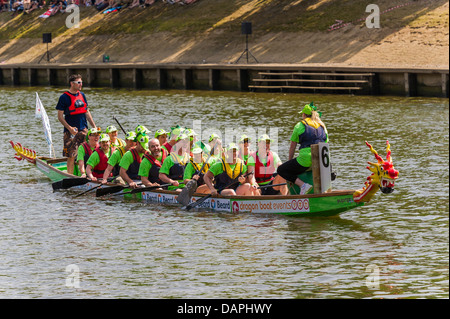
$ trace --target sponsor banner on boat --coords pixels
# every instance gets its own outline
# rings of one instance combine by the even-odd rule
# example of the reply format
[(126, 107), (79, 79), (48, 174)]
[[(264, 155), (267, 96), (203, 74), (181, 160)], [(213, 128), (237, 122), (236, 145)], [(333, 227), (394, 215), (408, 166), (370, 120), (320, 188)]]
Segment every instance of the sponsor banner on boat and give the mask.
[(303, 199), (293, 199), (271, 200), (232, 200), (232, 212), (238, 213), (239, 212), (264, 213), (287, 213), (310, 212), (309, 198), (305, 198)]
[[(196, 206), (196, 208), (205, 208), (214, 210), (219, 211), (231, 212), (231, 207), (229, 199), (210, 198), (202, 203)], [(152, 192), (142, 192), (142, 199), (149, 201), (160, 203), (171, 204), (178, 204), (176, 199), (178, 195)], [(195, 202), (202, 197), (192, 197), (191, 202), (189, 203)]]

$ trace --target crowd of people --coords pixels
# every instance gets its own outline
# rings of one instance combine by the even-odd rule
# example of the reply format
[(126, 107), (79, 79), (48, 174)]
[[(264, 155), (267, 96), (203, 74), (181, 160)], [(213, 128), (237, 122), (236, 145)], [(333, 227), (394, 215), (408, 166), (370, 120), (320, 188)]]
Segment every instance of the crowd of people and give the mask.
[[(156, 126), (154, 134), (143, 125), (137, 125), (133, 131), (125, 132), (124, 140), (118, 137), (118, 128), (113, 125), (107, 126), (104, 133), (96, 124), (89, 110), (86, 96), (81, 90), (83, 81), (81, 75), (75, 74), (69, 77), (70, 88), (60, 96), (57, 106), (59, 120), (64, 127), (64, 141), (63, 156), (67, 157), (67, 172), (72, 174), (107, 183), (112, 178), (117, 182), (132, 188), (143, 186), (159, 186), (166, 184), (169, 190), (181, 191), (184, 186), (194, 178), (197, 182), (197, 193), (228, 195), (288, 195), (286, 180), (300, 186), (300, 194), (308, 194), (313, 187), (298, 177), (312, 166), (310, 145), (328, 141), (328, 134), (315, 105), (311, 103), (304, 106), (300, 112), (302, 119), (294, 128), (290, 141), (289, 160), (283, 164), (276, 152), (271, 150), (271, 146), (274, 141), (266, 134), (259, 137), (253, 150), (251, 138), (245, 135), (241, 136), (236, 143), (229, 143), (225, 148), (219, 135), (212, 133), (205, 142), (198, 139), (198, 134), (192, 129), (177, 125), (167, 130)], [(300, 145), (298, 157), (293, 156), (298, 145)]]
[(71, 4), (74, 4), (78, 6), (85, 7), (94, 6), (100, 11), (106, 10), (109, 8), (115, 8), (119, 7), (122, 9), (126, 8), (131, 9), (137, 7), (143, 8), (148, 7), (157, 2), (161, 2), (171, 4), (187, 5), (199, 1), (197, 0), (0, 0), (0, 12), (5, 11), (13, 12), (13, 14), (20, 13), (29, 13), (37, 9), (44, 9), (51, 10), (53, 15), (59, 12), (64, 12), (67, 6)]

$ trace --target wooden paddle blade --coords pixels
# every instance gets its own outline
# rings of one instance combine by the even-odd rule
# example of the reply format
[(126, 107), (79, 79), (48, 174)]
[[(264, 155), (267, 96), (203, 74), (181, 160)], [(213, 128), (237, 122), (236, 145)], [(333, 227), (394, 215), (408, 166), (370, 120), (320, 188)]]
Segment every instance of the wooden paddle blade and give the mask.
[(90, 180), (86, 178), (67, 178), (62, 180), (62, 189), (67, 189), (76, 186), (87, 184)]
[(122, 190), (127, 187), (120, 185), (116, 186), (114, 186), (108, 187), (100, 188), (96, 190), (96, 197), (99, 197), (114, 193), (118, 192)]
[(190, 180), (185, 186), (177, 197), (177, 201), (184, 206), (187, 206), (190, 202), (192, 196), (195, 192), (197, 189), (197, 181), (195, 180)]

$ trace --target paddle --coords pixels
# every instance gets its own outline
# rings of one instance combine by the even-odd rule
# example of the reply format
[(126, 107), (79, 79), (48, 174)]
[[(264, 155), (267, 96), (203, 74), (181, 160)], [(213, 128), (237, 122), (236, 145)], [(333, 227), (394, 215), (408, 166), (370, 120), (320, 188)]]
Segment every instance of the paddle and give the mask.
[[(92, 191), (104, 185), (102, 184), (100, 184), (98, 185), (79, 194), (73, 197), (75, 198)], [(117, 178), (119, 176), (115, 176), (117, 177), (108, 178), (108, 182), (111, 182)]]
[[(186, 210), (188, 210), (188, 211), (193, 208), (205, 201), (213, 195), (211, 194), (209, 194), (194, 202), (186, 206)], [(237, 180), (221, 188), (216, 192), (219, 193), (223, 190), (226, 189), (239, 182), (238, 180)], [(244, 175), (243, 177), (253, 174), (253, 172), (252, 172)]]
[(156, 186), (152, 186), (137, 188), (130, 191), (119, 193), (114, 194), (111, 196), (115, 196), (127, 194), (133, 194), (142, 192), (158, 188), (161, 188), (170, 186), (173, 184), (162, 184), (164, 185)]
[[(187, 206), (189, 203), (193, 194), (194, 194), (197, 188), (197, 182), (194, 178), (192, 180), (188, 182), (177, 197), (177, 201), (183, 205), (183, 206)], [(217, 144), (217, 140), (216, 142), (212, 148), (207, 159), (206, 160), (203, 164), (200, 170), (195, 172), (194, 176), (195, 175), (202, 172), (205, 166), (208, 162), (210, 158), (214, 153), (216, 144)]]
[[(96, 197), (101, 197), (110, 194), (119, 192), (124, 189), (129, 187), (129, 185), (116, 185), (118, 186), (113, 186), (104, 188), (100, 188), (96, 190)], [(140, 183), (136, 185), (141, 185), (141, 183)]]
[(87, 178), (75, 177), (77, 178), (66, 178), (60, 181), (52, 183), (52, 187), (54, 191), (60, 189), (67, 189), (76, 186), (83, 185), (89, 182), (91, 180)]
[(113, 116), (113, 118), (117, 123), (124, 133), (126, 136), (127, 133), (119, 122), (115, 116)]
[(259, 186), (258, 189), (266, 188), (271, 187), (280, 186), (287, 185), (287, 183), (280, 183), (282, 184), (267, 185)]

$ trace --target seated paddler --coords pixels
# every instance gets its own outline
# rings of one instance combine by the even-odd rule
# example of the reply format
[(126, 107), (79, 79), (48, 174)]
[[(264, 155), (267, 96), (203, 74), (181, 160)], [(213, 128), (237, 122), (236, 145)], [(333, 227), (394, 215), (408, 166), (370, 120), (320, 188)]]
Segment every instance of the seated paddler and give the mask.
[(135, 148), (132, 148), (124, 154), (119, 164), (120, 168), (120, 172), (119, 173), (124, 182), (128, 184), (132, 188), (136, 188), (138, 183), (140, 182), (140, 176), (138, 175), (141, 162), (145, 152), (148, 151), (148, 147), (149, 137), (144, 133), (138, 133), (135, 138), (135, 140), (137, 143)]
[(167, 190), (173, 190), (180, 191), (185, 185), (183, 182), (184, 172), (186, 167), (189, 162), (190, 157), (189, 155), (190, 151), (190, 147), (189, 136), (183, 134), (179, 134), (176, 139), (176, 144), (173, 145), (170, 155), (166, 158), (160, 169), (159, 173), (159, 177), (162, 182), (166, 184), (171, 184)]
[(145, 152), (140, 166), (138, 174), (141, 179), (142, 185), (146, 187), (154, 186), (158, 186), (163, 184), (159, 177), (159, 172), (161, 167), (165, 160), (168, 156), (168, 152), (160, 146), (159, 140), (156, 138), (151, 138), (148, 144), (150, 150)]
[(211, 161), (211, 158), (209, 158), (208, 163), (206, 163), (207, 157), (204, 156), (203, 151), (201, 147), (196, 144), (192, 150), (193, 157), (191, 157), (189, 162), (186, 167), (183, 178), (184, 180), (184, 184), (187, 184), (190, 180), (195, 179), (197, 182), (197, 186), (196, 193), (209, 193), (209, 190), (204, 181), (204, 175), (209, 169)]
[(125, 146), (121, 146), (117, 147), (109, 158), (107, 164), (108, 164), (103, 176), (102, 183), (106, 183), (109, 176), (113, 176), (116, 177), (115, 182), (117, 182), (125, 184), (122, 179), (119, 175), (120, 171), (120, 167), (119, 164), (124, 154), (136, 146), (136, 142), (135, 141), (136, 135), (134, 131), (131, 131), (126, 134), (125, 141)]
[[(110, 156), (112, 150), (110, 142), (110, 136), (104, 133), (100, 135), (99, 143), (100, 141), (100, 146), (96, 148), (89, 158), (87, 162), (86, 169), (86, 176), (93, 181), (104, 178), (104, 173), (108, 165), (107, 163)], [(106, 180), (109, 176), (106, 176)]]
[(230, 143), (223, 153), (222, 157), (219, 161), (212, 165), (204, 177), (204, 181), (212, 195), (216, 195), (219, 194), (223, 196), (238, 195), (252, 195), (251, 187), (246, 176), (247, 168), (243, 161), (237, 156), (238, 146), (234, 143)]
[[(258, 138), (257, 143), (257, 151), (250, 154), (247, 164), (248, 168), (248, 172), (253, 172), (253, 175), (249, 175), (252, 186), (257, 186), (253, 188), (254, 195), (287, 195), (288, 190), (286, 185), (276, 186), (271, 187), (270, 185), (286, 184), (286, 181), (277, 172), (278, 168), (282, 163), (277, 153), (271, 150), (270, 148), (273, 141), (266, 133)], [(265, 186), (260, 189), (256, 188), (261, 186)]]
[(95, 149), (99, 146), (98, 142), (100, 137), (101, 132), (100, 128), (92, 128), (88, 130), (86, 137), (86, 141), (78, 146), (76, 162), (77, 164), (74, 170), (74, 175), (80, 176), (82, 177), (86, 177), (86, 164), (89, 158)]

